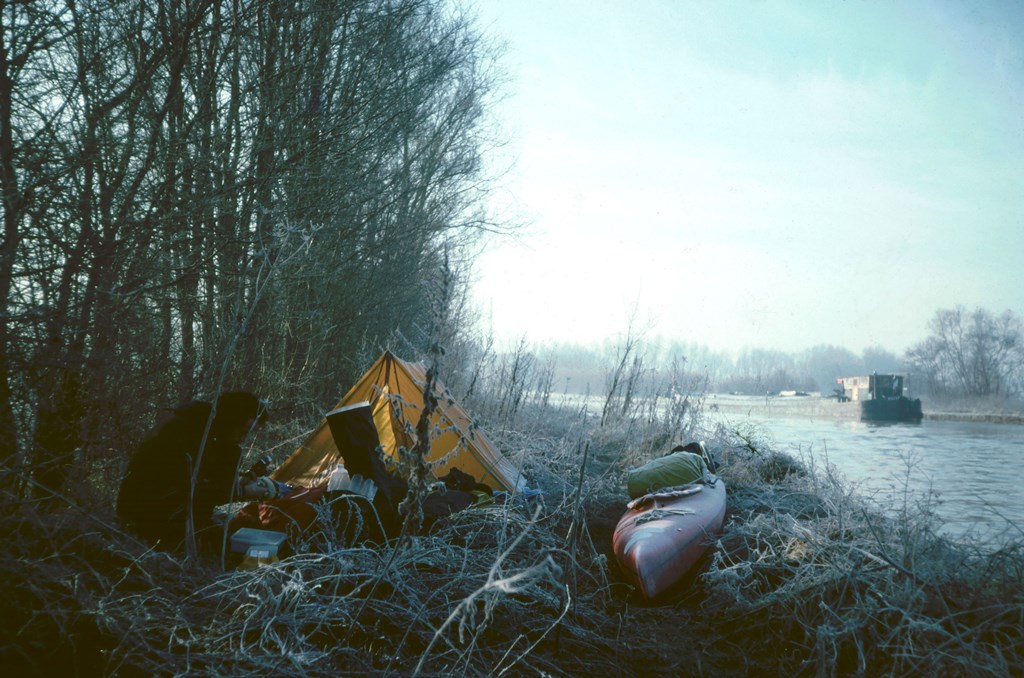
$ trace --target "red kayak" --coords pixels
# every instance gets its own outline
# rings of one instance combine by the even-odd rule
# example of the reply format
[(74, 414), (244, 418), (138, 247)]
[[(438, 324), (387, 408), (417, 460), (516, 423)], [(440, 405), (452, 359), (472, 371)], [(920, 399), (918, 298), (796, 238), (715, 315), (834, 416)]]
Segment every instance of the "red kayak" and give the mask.
[(613, 536), (613, 547), (617, 560), (626, 576), (640, 591), (646, 599), (652, 600), (682, 578), (695, 564), (722, 527), (726, 506), (726, 489), (723, 481), (716, 478), (714, 484), (694, 484), (663, 489), (640, 497), (630, 502), (627, 510), (618, 523)]

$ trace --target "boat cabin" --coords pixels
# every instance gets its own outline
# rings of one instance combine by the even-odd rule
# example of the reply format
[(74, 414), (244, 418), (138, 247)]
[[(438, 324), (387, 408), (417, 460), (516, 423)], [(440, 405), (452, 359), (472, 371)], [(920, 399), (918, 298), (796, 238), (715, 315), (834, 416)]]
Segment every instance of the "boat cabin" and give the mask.
[(905, 376), (897, 374), (881, 374), (876, 373), (866, 376), (838, 378), (836, 383), (843, 388), (837, 390), (839, 401), (860, 401), (861, 418), (865, 420), (909, 421), (920, 421), (923, 417), (922, 407), (920, 399), (910, 399), (905, 394)]
[(842, 387), (843, 392), (840, 397), (845, 400), (858, 401), (901, 398), (904, 394), (904, 385), (905, 379), (903, 375), (895, 374), (880, 374), (876, 373), (866, 376), (836, 378), (837, 384)]

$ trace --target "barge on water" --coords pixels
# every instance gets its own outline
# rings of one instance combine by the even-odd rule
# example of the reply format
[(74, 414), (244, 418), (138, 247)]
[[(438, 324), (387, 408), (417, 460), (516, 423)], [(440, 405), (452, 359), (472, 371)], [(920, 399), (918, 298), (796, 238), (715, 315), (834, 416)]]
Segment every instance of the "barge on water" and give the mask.
[(835, 380), (840, 387), (837, 391), (840, 402), (851, 401), (859, 403), (861, 410), (861, 419), (873, 421), (920, 421), (923, 417), (922, 407), (920, 399), (911, 399), (905, 395), (905, 375), (874, 373), (868, 376), (844, 377)]

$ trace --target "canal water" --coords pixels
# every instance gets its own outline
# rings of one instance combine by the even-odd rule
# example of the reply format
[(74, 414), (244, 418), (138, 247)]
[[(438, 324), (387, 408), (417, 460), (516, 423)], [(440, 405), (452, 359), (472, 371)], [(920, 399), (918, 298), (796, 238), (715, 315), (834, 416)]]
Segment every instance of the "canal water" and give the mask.
[(942, 522), (941, 531), (951, 537), (972, 537), (987, 540), (1024, 537), (1024, 425), (928, 420), (917, 423), (868, 423), (852, 418), (794, 416), (783, 409), (731, 408), (708, 412), (708, 417), (731, 427), (752, 429), (774, 448), (819, 465), (829, 463), (864, 495), (888, 510), (899, 510), (904, 500), (904, 487), (915, 501), (931, 499), (933, 510)]

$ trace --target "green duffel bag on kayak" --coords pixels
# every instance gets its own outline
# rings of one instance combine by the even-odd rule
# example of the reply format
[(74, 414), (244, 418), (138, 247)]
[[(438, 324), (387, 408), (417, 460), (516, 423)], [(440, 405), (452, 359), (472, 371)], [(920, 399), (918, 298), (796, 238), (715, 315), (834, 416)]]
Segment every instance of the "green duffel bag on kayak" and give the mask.
[(700, 455), (688, 452), (675, 452), (650, 461), (639, 467), (630, 470), (627, 474), (627, 490), (631, 498), (636, 498), (663, 488), (700, 481), (709, 473), (706, 463)]

